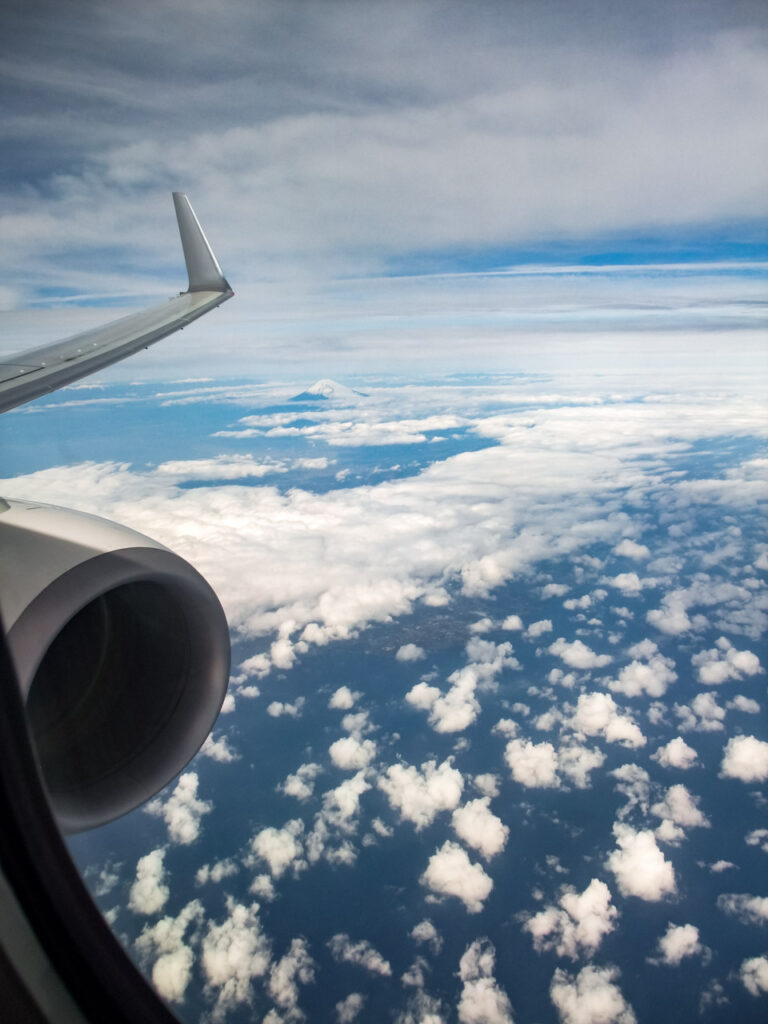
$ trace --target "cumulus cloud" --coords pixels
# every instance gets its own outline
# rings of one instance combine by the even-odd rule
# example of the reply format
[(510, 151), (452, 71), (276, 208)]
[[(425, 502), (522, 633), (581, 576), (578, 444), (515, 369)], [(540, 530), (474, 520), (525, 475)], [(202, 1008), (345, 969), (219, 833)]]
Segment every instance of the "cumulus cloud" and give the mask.
[(521, 631), (524, 627), (523, 622), (519, 615), (515, 614), (511, 614), (506, 616), (502, 623), (501, 628), (507, 631)]
[(716, 696), (712, 693), (700, 693), (687, 705), (674, 704), (675, 715), (680, 719), (679, 729), (684, 732), (691, 731), (705, 732), (720, 731), (724, 729), (723, 721), (726, 716), (725, 710), (717, 704)]
[(745, 842), (751, 846), (759, 846), (764, 852), (768, 853), (768, 829), (754, 829), (745, 836)]
[(525, 635), (531, 639), (535, 639), (547, 633), (552, 631), (553, 627), (552, 621), (548, 619), (543, 619), (531, 623), (525, 631)]
[(695, 750), (687, 744), (682, 738), (678, 736), (671, 740), (665, 745), (659, 748), (651, 757), (664, 767), (671, 767), (686, 770), (694, 765), (698, 756)]
[(267, 713), (272, 717), (277, 717), (286, 716), (296, 718), (301, 717), (305, 701), (305, 697), (298, 697), (293, 703), (289, 702), (275, 701), (271, 702), (267, 707)]
[(299, 984), (306, 985), (315, 981), (315, 964), (310, 955), (308, 945), (303, 937), (292, 939), (289, 949), (280, 960), (273, 964), (270, 970), (267, 987), (268, 993), (280, 1009), (288, 1014), (289, 1018), (303, 1019), (303, 1014), (298, 1010)]
[(609, 681), (608, 685), (611, 691), (621, 693), (629, 697), (635, 697), (645, 694), (652, 697), (660, 697), (664, 695), (669, 685), (677, 679), (677, 674), (674, 669), (674, 661), (660, 654), (655, 643), (647, 640), (631, 646), (628, 652), (634, 660), (622, 669), (617, 679)]
[(745, 987), (750, 994), (757, 997), (768, 992), (768, 954), (745, 959), (742, 963), (739, 970), (739, 977)]
[(343, 1000), (337, 1002), (335, 1007), (336, 1011), (338, 1024), (353, 1024), (361, 1012), (365, 1004), (365, 995), (358, 993), (351, 993)]
[(618, 968), (612, 966), (598, 967), (589, 965), (583, 968), (575, 978), (567, 972), (559, 968), (555, 972), (550, 988), (550, 997), (559, 1014), (561, 1024), (636, 1024), (635, 1014), (624, 998), (616, 982), (620, 973)]
[(396, 653), (396, 659), (401, 662), (413, 662), (421, 660), (425, 657), (425, 652), (423, 648), (413, 643), (408, 643), (400, 647)]
[(378, 780), (378, 786), (386, 795), (392, 808), (399, 811), (402, 820), (412, 821), (418, 831), (430, 824), (439, 812), (455, 809), (461, 798), (464, 782), (461, 774), (448, 759), (439, 765), (433, 760), (423, 763), (420, 769), (406, 764), (396, 764), (388, 767)]
[(683, 828), (698, 827), (710, 827), (710, 823), (698, 806), (699, 799), (692, 796), (685, 786), (681, 784), (677, 784), (668, 788), (663, 799), (651, 806), (651, 812), (662, 819), (662, 827), (666, 821)]
[(304, 801), (310, 798), (314, 791), (315, 780), (322, 771), (320, 764), (309, 762), (299, 766), (296, 772), (289, 774), (282, 783), (278, 784), (277, 789), (285, 795), (294, 797), (300, 801)]
[(618, 822), (612, 827), (618, 846), (606, 859), (606, 865), (614, 874), (622, 894), (636, 896), (647, 901), (657, 902), (667, 895), (674, 895), (677, 890), (673, 866), (658, 847), (653, 832), (647, 830), (638, 831), (623, 823)]
[(480, 912), (493, 887), (493, 881), (484, 871), (481, 865), (472, 863), (463, 848), (451, 841), (447, 841), (430, 858), (427, 867), (420, 880), (422, 884), (439, 895), (454, 896), (461, 900), (470, 913)]
[(498, 776), (492, 773), (481, 773), (473, 777), (473, 783), (475, 787), (481, 794), (490, 798), (495, 798), (499, 793), (499, 780)]
[(557, 655), (570, 667), (583, 670), (608, 665), (613, 660), (611, 656), (604, 654), (598, 654), (593, 651), (579, 639), (569, 642), (560, 637), (548, 647), (550, 653)]
[(194, 959), (193, 949), (185, 941), (186, 930), (192, 925), (200, 925), (204, 918), (203, 906), (197, 899), (187, 904), (176, 917), (164, 917), (151, 926), (146, 925), (134, 943), (141, 962), (147, 964), (154, 960), (152, 967), (152, 983), (163, 999), (173, 1002), (183, 1002), (191, 976)]
[(366, 940), (352, 941), (347, 933), (338, 933), (331, 938), (327, 944), (335, 960), (361, 967), (371, 973), (391, 977), (392, 971), (390, 963)]
[(424, 919), (412, 928), (410, 935), (419, 945), (426, 944), (434, 955), (438, 955), (442, 949), (443, 943), (442, 937), (437, 930), (432, 921), (428, 919)]
[(650, 551), (647, 546), (638, 543), (628, 538), (624, 538), (620, 543), (613, 548), (613, 553), (617, 555), (630, 558), (634, 560), (644, 560), (650, 558)]
[(641, 579), (635, 571), (620, 573), (613, 577), (603, 581), (614, 588), (619, 590), (627, 597), (635, 597), (639, 596), (645, 586), (651, 585), (654, 581)]
[(736, 695), (733, 699), (727, 702), (726, 707), (731, 710), (736, 710), (748, 714), (759, 714), (761, 709), (760, 703), (757, 701), (742, 695)]
[(762, 782), (768, 779), (768, 742), (762, 741), (752, 736), (737, 736), (731, 738), (726, 745), (721, 766), (721, 776), (737, 779), (747, 783), (756, 782)]
[(611, 902), (611, 893), (606, 884), (594, 877), (585, 890), (580, 894), (572, 887), (564, 887), (557, 905), (549, 905), (526, 921), (524, 929), (531, 934), (535, 949), (539, 952), (553, 950), (560, 956), (567, 956), (575, 960), (581, 955), (592, 955), (600, 945), (604, 936), (614, 930), (618, 912)]
[(168, 828), (170, 841), (187, 846), (196, 840), (200, 832), (201, 818), (213, 809), (213, 804), (209, 801), (200, 800), (197, 795), (198, 783), (198, 775), (194, 772), (187, 772), (181, 776), (168, 799), (157, 798), (148, 803), (144, 808), (147, 813), (163, 818)]
[(735, 916), (745, 924), (768, 924), (768, 898), (749, 894), (725, 893), (718, 896), (717, 901), (718, 907), (727, 914)]
[(265, 827), (252, 838), (250, 845), (253, 854), (267, 863), (273, 878), (280, 878), (289, 867), (296, 873), (306, 866), (303, 856), (302, 836), (304, 831), (303, 823), (299, 818), (287, 822), (283, 828)]
[(629, 715), (621, 714), (616, 703), (610, 695), (602, 692), (580, 694), (572, 721), (574, 729), (588, 736), (603, 736), (608, 742), (617, 743), (630, 748), (636, 748), (645, 745), (646, 739), (637, 725)]
[(494, 977), (495, 957), (495, 948), (488, 938), (483, 938), (474, 941), (465, 951), (460, 960), (459, 975), (463, 983), (458, 1008), (458, 1017), (461, 1024), (513, 1024), (510, 1000)]
[(226, 858), (215, 862), (211, 865), (207, 864), (202, 865), (197, 871), (195, 877), (195, 885), (204, 885), (210, 881), (217, 884), (225, 878), (230, 877), (238, 873), (239, 869), (238, 865), (230, 858)]
[(169, 888), (165, 883), (165, 873), (164, 862), (165, 850), (161, 848), (152, 851), (139, 859), (136, 869), (136, 879), (131, 887), (128, 905), (130, 909), (137, 913), (148, 915), (158, 913), (167, 901), (170, 894)]
[(747, 676), (753, 676), (763, 671), (759, 659), (753, 652), (746, 650), (736, 650), (725, 637), (720, 637), (714, 648), (698, 652), (691, 657), (692, 665), (697, 669), (697, 677), (703, 685), (719, 685), (730, 680), (740, 680)]
[(406, 694), (406, 701), (415, 707), (429, 712), (429, 723), (435, 731), (440, 733), (461, 732), (475, 721), (481, 709), (475, 693), (480, 689), (493, 687), (497, 675), (506, 667), (518, 668), (519, 664), (512, 651), (512, 645), (508, 642), (497, 644), (474, 636), (465, 646), (470, 663), (450, 674), (448, 681), (451, 685), (446, 693), (422, 680)]
[(504, 849), (509, 833), (509, 828), (490, 809), (490, 798), (484, 797), (469, 802), (453, 812), (452, 822), (455, 832), (466, 843), (479, 851), (487, 861)]
[(222, 763), (229, 763), (240, 757), (230, 748), (228, 739), (226, 735), (222, 736), (215, 740), (209, 735), (200, 749), (199, 754), (210, 758), (215, 761)]
[(227, 897), (226, 906), (228, 915), (220, 925), (211, 920), (202, 942), (201, 963), (208, 991), (216, 995), (212, 1018), (216, 1021), (222, 1021), (229, 1010), (240, 1004), (251, 1003), (253, 996), (253, 979), (265, 976), (270, 967), (271, 957), (270, 944), (262, 929), (257, 904), (247, 906), (238, 903), (231, 897)]
[(329, 751), (330, 758), (334, 765), (343, 770), (357, 771), (366, 767), (372, 761), (376, 754), (376, 745), (374, 741), (368, 739), (362, 740), (354, 736), (348, 736), (340, 739), (331, 744)]
[(550, 742), (536, 743), (527, 740), (512, 739), (505, 748), (505, 759), (516, 781), (528, 788), (552, 788), (561, 785), (557, 774), (558, 762), (556, 750)]
[(521, 739), (513, 739), (506, 746), (504, 756), (515, 780), (528, 788), (555, 788), (561, 785), (561, 774), (579, 788), (587, 788), (590, 782), (590, 772), (604, 764), (605, 756), (600, 752), (572, 742), (566, 743), (557, 750), (550, 742), (535, 743)]
[(684, 958), (702, 954), (706, 948), (700, 943), (698, 927), (690, 924), (676, 925), (670, 923), (665, 934), (658, 940), (658, 950), (660, 962), (668, 966), (678, 966)]
[(360, 692), (353, 692), (348, 686), (344, 685), (334, 691), (329, 701), (328, 708), (343, 710), (348, 710), (352, 708), (361, 695)]

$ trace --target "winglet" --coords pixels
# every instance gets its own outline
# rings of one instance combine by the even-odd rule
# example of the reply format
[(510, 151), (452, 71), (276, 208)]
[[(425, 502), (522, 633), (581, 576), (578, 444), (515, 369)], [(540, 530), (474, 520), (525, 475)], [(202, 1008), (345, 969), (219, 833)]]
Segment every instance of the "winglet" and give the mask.
[(173, 192), (173, 197), (189, 281), (188, 292), (206, 291), (231, 292), (231, 288), (225, 278), (185, 193)]

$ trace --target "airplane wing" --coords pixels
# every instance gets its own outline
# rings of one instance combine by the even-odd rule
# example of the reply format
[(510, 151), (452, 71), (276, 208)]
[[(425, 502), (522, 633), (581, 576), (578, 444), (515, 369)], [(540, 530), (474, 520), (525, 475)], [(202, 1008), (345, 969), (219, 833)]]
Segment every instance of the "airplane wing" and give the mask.
[(58, 389), (124, 358), (180, 329), (233, 296), (233, 292), (222, 272), (185, 193), (174, 192), (173, 197), (189, 281), (188, 290), (162, 304), (52, 344), (0, 358), (0, 413)]

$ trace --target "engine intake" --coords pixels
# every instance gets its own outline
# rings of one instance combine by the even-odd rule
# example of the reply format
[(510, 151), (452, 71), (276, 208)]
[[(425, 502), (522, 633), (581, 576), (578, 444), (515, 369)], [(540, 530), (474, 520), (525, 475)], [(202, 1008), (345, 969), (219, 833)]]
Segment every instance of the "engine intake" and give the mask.
[(226, 692), (230, 660), (229, 632), (221, 605), (207, 582), (189, 564), (149, 538), (100, 518), (55, 507), (11, 501), (0, 515), (0, 606), (25, 703), (30, 730), (52, 807), (63, 832), (75, 832), (101, 825), (137, 807), (169, 782), (198, 751), (218, 714)]

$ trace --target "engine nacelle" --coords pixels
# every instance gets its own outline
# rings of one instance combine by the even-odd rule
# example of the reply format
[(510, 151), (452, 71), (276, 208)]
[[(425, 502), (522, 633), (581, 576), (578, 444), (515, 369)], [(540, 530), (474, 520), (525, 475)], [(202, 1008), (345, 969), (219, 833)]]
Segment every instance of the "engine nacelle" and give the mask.
[(226, 693), (230, 663), (229, 633), (224, 613), (214, 591), (194, 568), (167, 549), (139, 533), (97, 517), (38, 503), (0, 500), (0, 610), (25, 703), (30, 729), (52, 808), (63, 831), (71, 833), (101, 825), (137, 807), (167, 784), (196, 753), (213, 725)]

